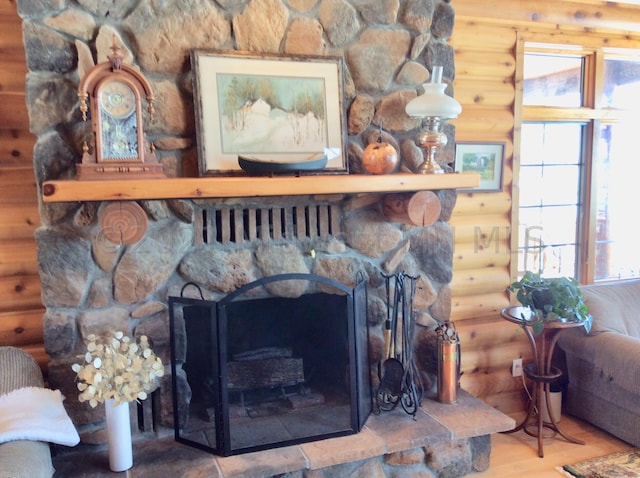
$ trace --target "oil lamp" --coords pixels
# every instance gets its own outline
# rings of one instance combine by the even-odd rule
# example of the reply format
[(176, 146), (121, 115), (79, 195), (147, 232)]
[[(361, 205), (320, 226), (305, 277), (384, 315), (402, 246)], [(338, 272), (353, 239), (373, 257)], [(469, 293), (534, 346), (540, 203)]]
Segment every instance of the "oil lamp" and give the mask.
[(447, 136), (443, 132), (443, 127), (447, 120), (455, 118), (459, 115), (462, 109), (460, 103), (453, 98), (445, 94), (446, 83), (442, 83), (443, 66), (434, 66), (431, 77), (431, 82), (423, 84), (424, 92), (406, 104), (405, 111), (409, 117), (423, 120), (425, 128), (416, 135), (416, 143), (425, 150), (425, 161), (418, 167), (418, 172), (424, 174), (439, 174), (444, 172), (435, 159), (436, 149), (447, 145)]

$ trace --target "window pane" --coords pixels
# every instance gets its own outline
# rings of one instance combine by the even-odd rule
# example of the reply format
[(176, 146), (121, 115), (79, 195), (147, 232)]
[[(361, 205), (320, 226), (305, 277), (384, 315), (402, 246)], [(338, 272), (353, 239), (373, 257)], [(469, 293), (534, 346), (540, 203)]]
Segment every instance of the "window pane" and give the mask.
[[(543, 166), (522, 166), (520, 173), (520, 207), (539, 205), (577, 204), (578, 200), (578, 188), (580, 176), (580, 169), (578, 165), (552, 166)], [(545, 191), (542, 196), (541, 191)]]
[(546, 245), (551, 245), (555, 246), (565, 244), (575, 244), (576, 225), (578, 210), (577, 206), (573, 206), (546, 207), (536, 208), (521, 208), (520, 213), (520, 227), (524, 229), (526, 235), (530, 238), (535, 234), (536, 240), (542, 242)]
[(545, 233), (542, 227), (533, 226), (521, 228), (519, 237), (522, 245), (519, 250), (518, 263), (519, 276), (522, 276), (525, 271), (532, 271), (548, 277), (561, 276), (567, 276), (574, 277), (576, 274), (576, 266), (577, 248), (575, 244), (555, 244), (546, 241)]
[(603, 107), (626, 109), (632, 109), (636, 110), (640, 109), (640, 61), (636, 60), (612, 59), (605, 59), (604, 66), (605, 75), (603, 97)]
[(584, 125), (580, 123), (526, 123), (522, 125), (521, 148), (521, 165), (577, 164), (581, 164), (583, 130)]
[(576, 276), (576, 243), (578, 206), (566, 206), (562, 207), (520, 208), (520, 263), (519, 270), (522, 274), (526, 270), (537, 272), (547, 276), (561, 275)]
[(565, 107), (580, 107), (583, 103), (583, 57), (568, 56), (533, 53), (525, 53), (524, 58), (524, 72), (523, 105), (531, 105)]
[(579, 123), (551, 123), (524, 123), (522, 129), (521, 153), (519, 209), (520, 227), (520, 253), (519, 262), (520, 272), (531, 270), (549, 276), (559, 275), (576, 276), (577, 232), (580, 204), (580, 189), (582, 170), (581, 162), (584, 126)]
[(520, 207), (567, 204), (577, 204), (579, 199), (579, 183), (581, 171), (580, 165), (583, 125), (576, 123), (526, 123), (522, 125), (521, 150), (520, 191)]
[(596, 166), (597, 188), (596, 193), (597, 207), (595, 280), (602, 280), (618, 278), (640, 277), (640, 231), (637, 224), (637, 215), (629, 200), (638, 186), (638, 178), (640, 174), (640, 163), (637, 158), (637, 127), (632, 124), (618, 123), (614, 125), (604, 125), (601, 131), (601, 140)]

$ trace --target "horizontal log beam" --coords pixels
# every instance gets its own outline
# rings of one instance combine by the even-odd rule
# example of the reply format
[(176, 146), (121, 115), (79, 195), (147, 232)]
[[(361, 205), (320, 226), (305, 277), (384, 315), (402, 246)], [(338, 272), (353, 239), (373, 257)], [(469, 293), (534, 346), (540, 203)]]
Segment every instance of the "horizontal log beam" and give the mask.
[(48, 181), (43, 184), (43, 201), (48, 202), (154, 199), (184, 198), (261, 197), (265, 196), (335, 194), (373, 192), (392, 192), (449, 189), (474, 187), (479, 185), (479, 174), (441, 174), (435, 175), (421, 174), (357, 175), (356, 174), (326, 175), (259, 177), (242, 176), (234, 177), (183, 178), (167, 179), (144, 179), (89, 181), (68, 180)]

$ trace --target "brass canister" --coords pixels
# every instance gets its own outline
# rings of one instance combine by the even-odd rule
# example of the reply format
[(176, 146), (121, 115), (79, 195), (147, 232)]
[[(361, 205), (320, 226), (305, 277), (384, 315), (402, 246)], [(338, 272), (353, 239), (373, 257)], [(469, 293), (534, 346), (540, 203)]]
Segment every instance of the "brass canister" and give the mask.
[(452, 323), (446, 323), (438, 329), (437, 351), (438, 363), (437, 397), (439, 402), (448, 404), (457, 402), (457, 390), (459, 385), (460, 365), (460, 343), (458, 335)]

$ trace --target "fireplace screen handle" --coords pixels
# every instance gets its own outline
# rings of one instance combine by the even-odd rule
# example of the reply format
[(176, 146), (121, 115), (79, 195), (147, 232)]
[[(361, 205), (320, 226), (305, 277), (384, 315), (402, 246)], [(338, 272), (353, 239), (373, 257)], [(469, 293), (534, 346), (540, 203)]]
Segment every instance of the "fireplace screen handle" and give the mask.
[(193, 286), (194, 287), (198, 290), (201, 300), (205, 300), (201, 289), (196, 283), (192, 282), (187, 282), (182, 288), (180, 292), (180, 297), (184, 299), (184, 293), (185, 289), (189, 286)]

